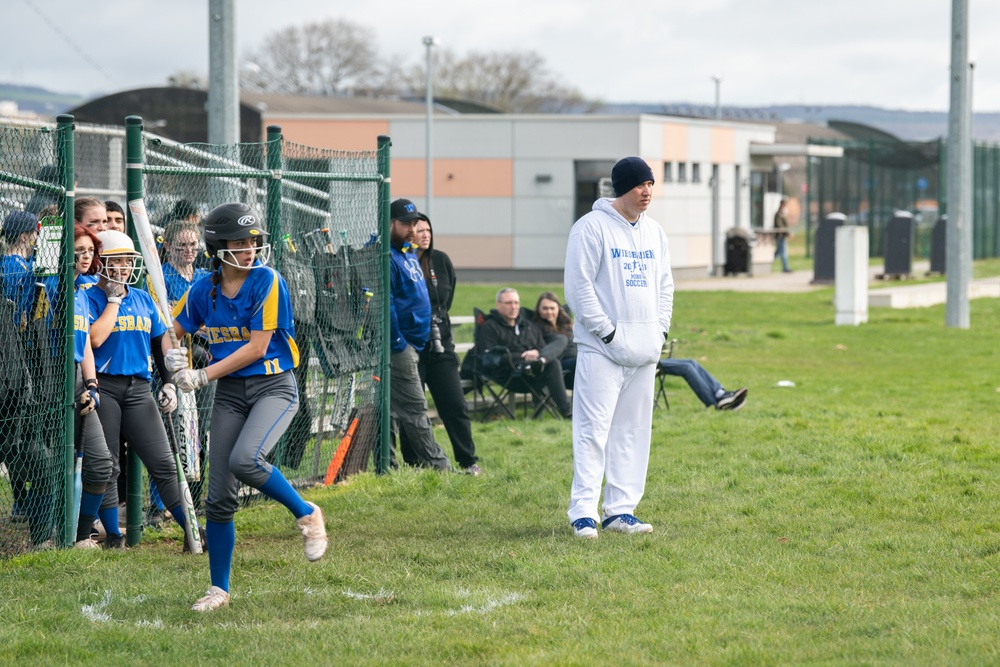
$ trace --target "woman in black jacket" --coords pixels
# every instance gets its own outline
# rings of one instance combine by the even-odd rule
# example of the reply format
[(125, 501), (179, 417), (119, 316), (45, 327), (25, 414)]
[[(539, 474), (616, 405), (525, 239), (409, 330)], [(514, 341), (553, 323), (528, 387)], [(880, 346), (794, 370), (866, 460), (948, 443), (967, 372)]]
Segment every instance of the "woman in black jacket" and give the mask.
[(557, 336), (562, 336), (566, 338), (566, 346), (559, 357), (567, 389), (572, 389), (576, 363), (577, 347), (573, 339), (573, 322), (553, 292), (545, 291), (539, 297), (532, 315), (533, 320), (543, 332), (547, 345)]
[(421, 214), (415, 229), (414, 241), (418, 247), (418, 256), (426, 281), (431, 304), (432, 316), (430, 338), (420, 355), (418, 368), (421, 380), (427, 385), (440, 418), (445, 426), (453, 447), (457, 463), (467, 473), (477, 476), (482, 472), (477, 463), (470, 419), (459, 373), (459, 360), (455, 350), (449, 313), (454, 295), (456, 280), (454, 267), (448, 255), (433, 248), (433, 231), (429, 219)]

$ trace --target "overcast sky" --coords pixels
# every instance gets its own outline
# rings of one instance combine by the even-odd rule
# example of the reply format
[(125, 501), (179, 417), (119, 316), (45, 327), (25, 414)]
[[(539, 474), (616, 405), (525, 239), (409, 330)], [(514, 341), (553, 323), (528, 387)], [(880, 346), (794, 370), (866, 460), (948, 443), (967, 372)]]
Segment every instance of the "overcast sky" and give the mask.
[[(786, 103), (863, 104), (912, 110), (947, 110), (949, 98), (951, 0), (648, 0), (641, 2), (599, 0), (503, 0), (487, 3), (470, 0), (282, 0), (235, 0), (240, 57), (275, 29), (327, 18), (346, 18), (374, 29), (382, 56), (396, 55), (411, 63), (424, 58), (423, 35), (437, 35), (443, 46), (462, 54), (472, 50), (535, 50), (544, 57), (550, 70), (591, 98), (609, 102), (669, 102), (714, 103), (713, 75), (722, 75), (722, 104), (752, 106)], [(207, 74), (208, 0), (4, 0), (0, 46), (0, 81), (89, 95), (164, 84), (169, 75), (184, 69)], [(975, 62), (974, 110), (1000, 111), (1000, 0), (970, 0), (970, 59)]]

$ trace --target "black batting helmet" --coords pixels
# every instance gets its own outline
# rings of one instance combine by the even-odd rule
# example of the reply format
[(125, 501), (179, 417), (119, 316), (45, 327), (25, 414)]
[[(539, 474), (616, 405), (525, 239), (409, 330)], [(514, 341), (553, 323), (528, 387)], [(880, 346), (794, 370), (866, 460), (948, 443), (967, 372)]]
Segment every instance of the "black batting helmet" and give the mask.
[[(264, 244), (264, 238), (269, 234), (265, 230), (259, 217), (251, 207), (243, 203), (235, 202), (220, 205), (214, 208), (204, 219), (204, 235), (206, 247), (210, 256), (225, 261), (220, 253), (225, 250), (225, 245), (222, 241), (236, 240), (249, 238), (260, 239), (255, 242), (260, 251), (270, 248), (269, 244)], [(266, 264), (266, 257), (261, 257), (261, 262)]]

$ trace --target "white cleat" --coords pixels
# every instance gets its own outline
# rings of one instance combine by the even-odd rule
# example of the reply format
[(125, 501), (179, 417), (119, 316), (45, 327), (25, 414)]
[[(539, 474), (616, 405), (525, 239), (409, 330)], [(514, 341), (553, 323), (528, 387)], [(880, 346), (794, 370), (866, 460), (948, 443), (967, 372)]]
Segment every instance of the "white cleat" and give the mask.
[(303, 536), (305, 555), (309, 561), (317, 561), (325, 554), (328, 544), (323, 512), (315, 503), (307, 502), (306, 504), (313, 508), (313, 512), (298, 519), (297, 524)]
[(206, 595), (194, 603), (191, 610), (200, 612), (211, 611), (223, 607), (228, 606), (230, 599), (229, 593), (216, 586), (211, 586)]

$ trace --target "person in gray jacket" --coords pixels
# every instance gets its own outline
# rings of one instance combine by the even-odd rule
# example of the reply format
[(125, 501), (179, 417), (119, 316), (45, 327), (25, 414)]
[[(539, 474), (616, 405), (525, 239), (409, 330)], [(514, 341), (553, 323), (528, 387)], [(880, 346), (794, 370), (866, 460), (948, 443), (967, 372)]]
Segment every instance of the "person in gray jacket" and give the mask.
[[(615, 199), (598, 199), (590, 212), (575, 223), (568, 239), (564, 281), (567, 302), (575, 316), (574, 337), (578, 349), (573, 401), (573, 447), (574, 471), (568, 515), (576, 536), (596, 539), (598, 519), (603, 529), (629, 534), (652, 532), (652, 526), (636, 518), (634, 511), (643, 496), (650, 448), (655, 373), (662, 345), (670, 327), (674, 289), (667, 238), (660, 224), (645, 214), (652, 200), (654, 176), (646, 162), (637, 157), (627, 157), (617, 162), (611, 173)], [(601, 486), (606, 478), (602, 516), (597, 515)]]

